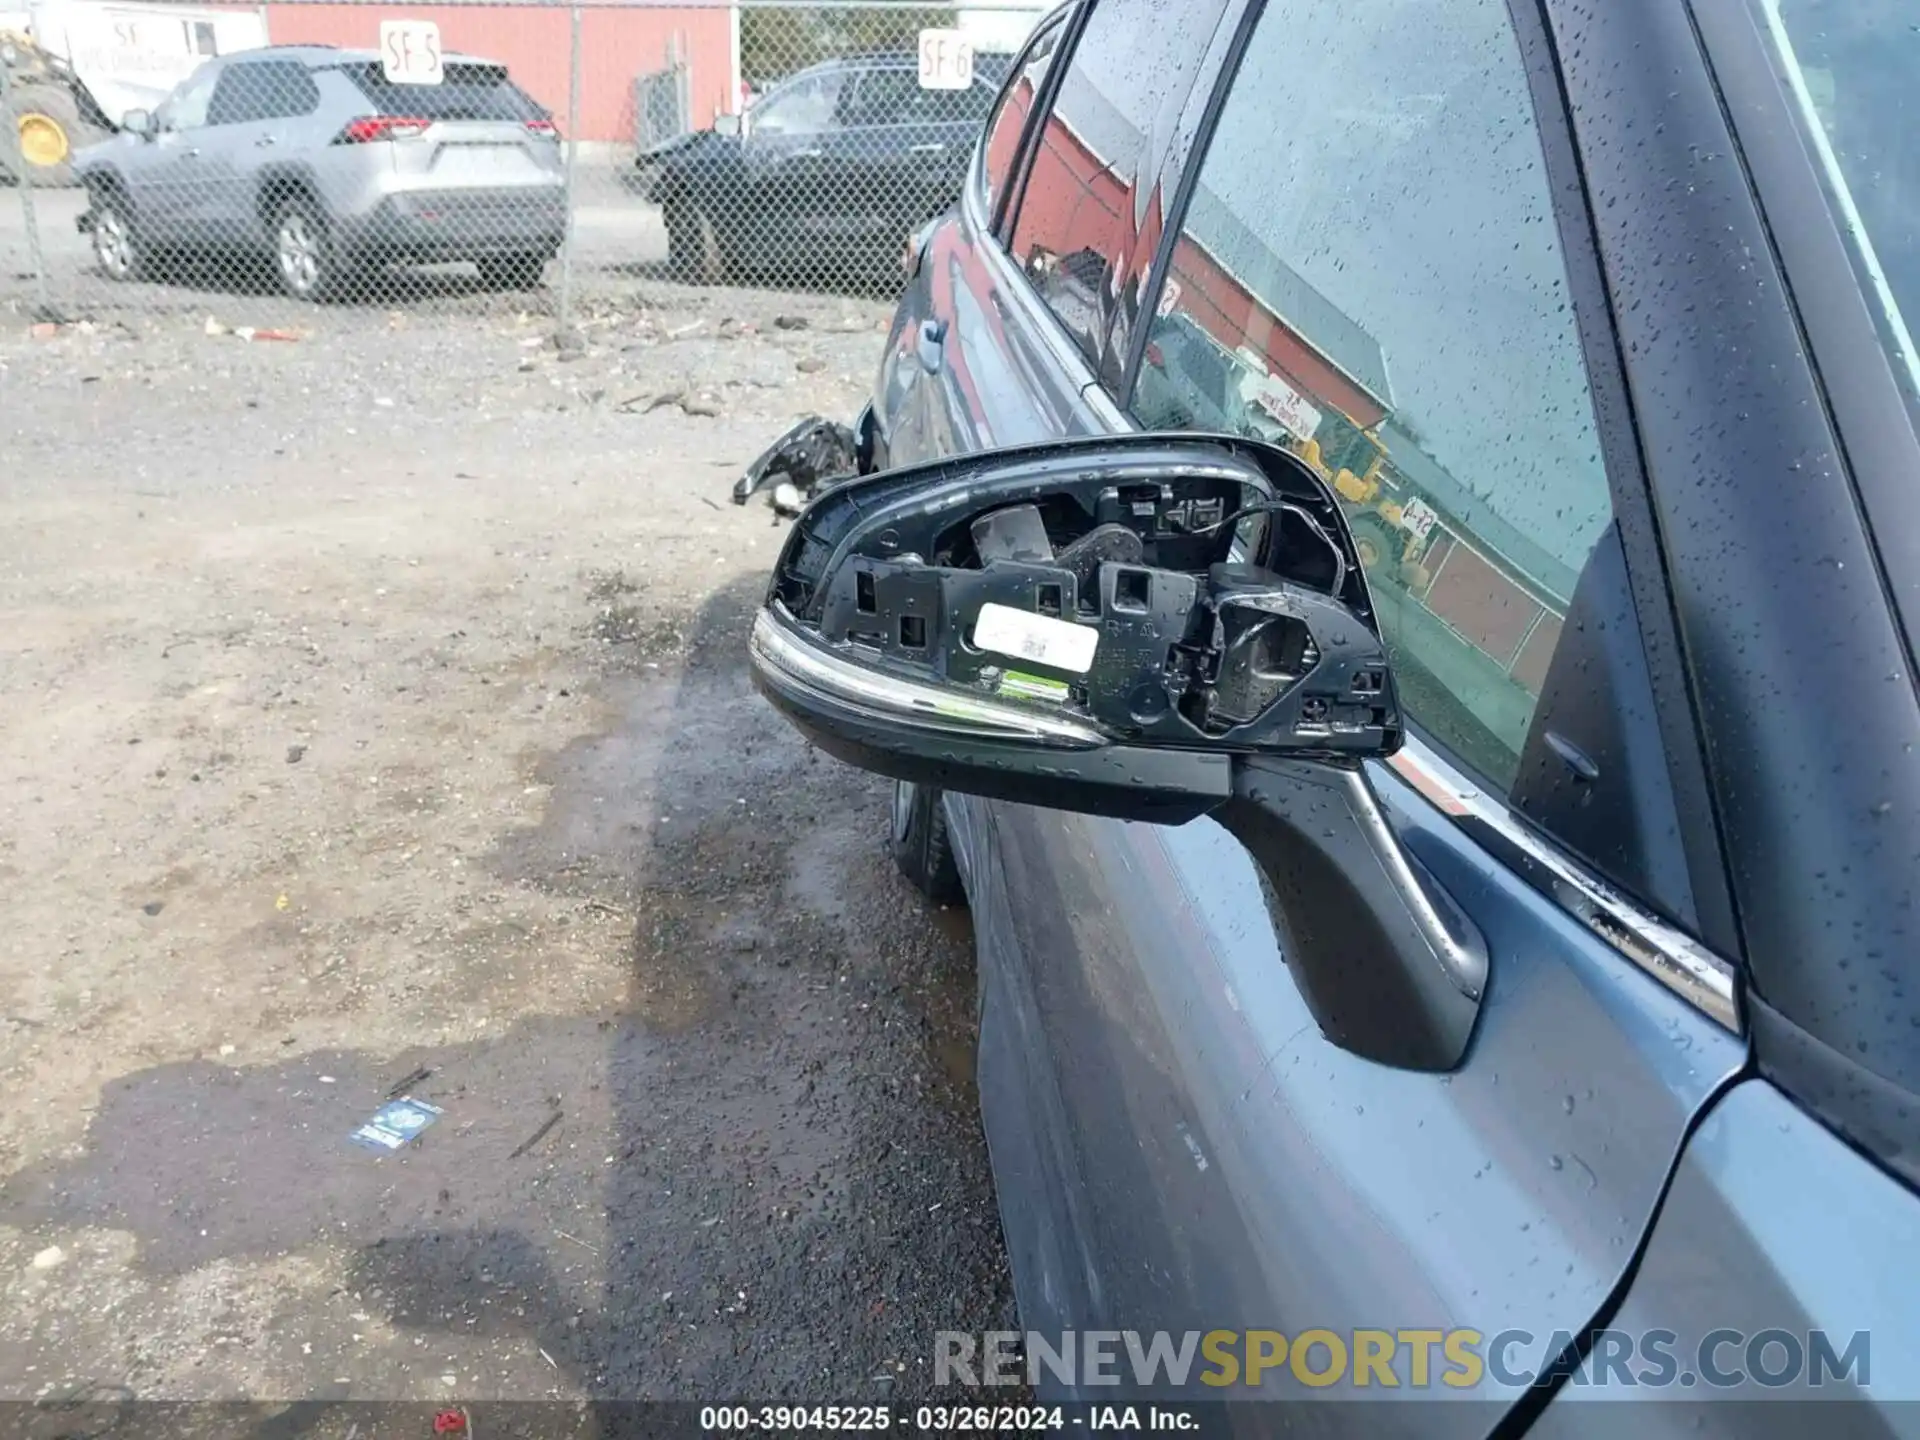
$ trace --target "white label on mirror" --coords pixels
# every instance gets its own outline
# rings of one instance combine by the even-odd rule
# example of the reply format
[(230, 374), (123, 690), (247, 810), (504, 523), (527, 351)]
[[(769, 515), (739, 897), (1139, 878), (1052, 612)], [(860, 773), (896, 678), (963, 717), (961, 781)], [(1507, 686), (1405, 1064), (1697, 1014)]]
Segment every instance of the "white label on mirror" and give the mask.
[(991, 602), (982, 606), (974, 627), (973, 642), (980, 649), (1083, 675), (1090, 669), (1097, 648), (1098, 629), (1040, 615)]

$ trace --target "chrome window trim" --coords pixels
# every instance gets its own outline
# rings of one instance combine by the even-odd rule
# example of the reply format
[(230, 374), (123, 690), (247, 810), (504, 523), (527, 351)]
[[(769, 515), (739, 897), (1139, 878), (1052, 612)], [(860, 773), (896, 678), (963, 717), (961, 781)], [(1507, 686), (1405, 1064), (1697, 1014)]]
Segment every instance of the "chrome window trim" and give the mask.
[(1533, 872), (1539, 889), (1565, 912), (1670, 991), (1736, 1035), (1742, 1032), (1735, 966), (1637, 903), (1515, 819), (1500, 799), (1457, 770), (1430, 747), (1411, 736), (1385, 764), (1430, 803), (1505, 862)]

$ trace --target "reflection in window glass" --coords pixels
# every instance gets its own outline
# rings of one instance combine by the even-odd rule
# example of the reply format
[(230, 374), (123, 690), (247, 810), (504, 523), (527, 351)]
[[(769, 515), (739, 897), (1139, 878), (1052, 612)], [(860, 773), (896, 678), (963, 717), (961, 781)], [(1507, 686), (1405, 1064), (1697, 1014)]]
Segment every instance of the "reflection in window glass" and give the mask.
[(1140, 184), (1158, 157), (1147, 153), (1151, 139), (1166, 141), (1165, 129), (1185, 97), (1222, 6), (1197, 0), (1170, 7), (1161, 0), (1100, 0), (1082, 29), (1034, 150), (1011, 242), (1013, 256), (1088, 359), (1097, 361), (1116, 294), (1118, 273), (1129, 255), (1146, 197)]
[(989, 125), (983, 156), (987, 209), (989, 214), (1004, 192), (1017, 157), (1026, 122), (1044, 82), (1045, 76), (1064, 30), (1064, 18), (1058, 18), (1034, 38), (1019, 71)]
[(1774, 39), (1788, 84), (1808, 118), (1807, 133), (1826, 173), (1829, 189), (1855, 247), (1856, 264), (1880, 318), (1883, 335), (1912, 395), (1920, 395), (1920, 359), (1915, 352), (1911, 330), (1920, 320), (1920, 6), (1909, 0), (1762, 0), (1761, 8)]
[(1502, 788), (1510, 785), (1577, 575), (1611, 513), (1522, 61), (1501, 0), (1461, 0), (1439, 12), (1431, 0), (1352, 0), (1336, 8), (1303, 0), (1270, 0), (1235, 79), (1177, 241), (1131, 405), (1141, 424), (1223, 430), (1271, 439), (1304, 457), (1345, 501), (1413, 723)]

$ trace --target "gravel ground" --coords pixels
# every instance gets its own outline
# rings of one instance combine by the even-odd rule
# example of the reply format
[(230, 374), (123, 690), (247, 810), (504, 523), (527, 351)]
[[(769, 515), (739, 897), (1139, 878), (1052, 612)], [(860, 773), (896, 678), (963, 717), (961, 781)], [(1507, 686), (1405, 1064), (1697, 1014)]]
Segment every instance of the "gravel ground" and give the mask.
[[(765, 509), (728, 504), (730, 482), (766, 441), (803, 412), (851, 415), (869, 383), (886, 315), (874, 302), (681, 289), (640, 279), (591, 303), (564, 348), (511, 301), (442, 287), (376, 309), (302, 310), (256, 296), (157, 291), (36, 337), (23, 301), (0, 309), (0, 1388), (17, 1400), (106, 1385), (147, 1398), (912, 1398), (929, 1388), (933, 1331), (1011, 1325), (1009, 1285), (971, 1083), (973, 969), (965, 916), (930, 913), (885, 858), (885, 787), (814, 753), (750, 691), (743, 630), (782, 532)], [(445, 1112), (411, 1149), (385, 1157), (349, 1144), (348, 1132), (400, 1091)], [(298, 341), (246, 341), (228, 329), (298, 325)]]

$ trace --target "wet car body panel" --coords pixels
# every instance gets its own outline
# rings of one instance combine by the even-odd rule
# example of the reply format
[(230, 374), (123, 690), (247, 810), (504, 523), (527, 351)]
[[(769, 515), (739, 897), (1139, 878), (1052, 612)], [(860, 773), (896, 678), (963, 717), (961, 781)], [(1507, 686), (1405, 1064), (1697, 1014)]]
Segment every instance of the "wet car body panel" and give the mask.
[[(1721, 1393), (1713, 1404), (1675, 1404), (1675, 1392), (1644, 1385), (1617, 1386), (1602, 1400), (1593, 1355), (1530, 1432), (1563, 1440), (1628, 1432), (1654, 1440), (1680, 1436), (1769, 1440), (1805, 1435), (1912, 1436), (1920, 1433), (1920, 1369), (1910, 1348), (1893, 1339), (1911, 1332), (1912, 1297), (1920, 1291), (1920, 1211), (1909, 1192), (1849, 1148), (1765, 1080), (1747, 1080), (1730, 1091), (1701, 1124), (1674, 1179), (1631, 1289), (1610, 1324), (1629, 1335), (1668, 1331), (1676, 1363), (1690, 1368), (1705, 1353), (1714, 1371), (1680, 1383), (1683, 1397), (1713, 1387)], [(1754, 1336), (1772, 1328), (1805, 1346), (1808, 1333), (1825, 1331), (1835, 1359), (1816, 1386), (1807, 1375), (1776, 1386), (1754, 1376), (1780, 1373), (1788, 1356), (1783, 1338), (1755, 1366), (1748, 1345), (1728, 1335), (1715, 1347), (1715, 1333), (1736, 1326)], [(1849, 1373), (1841, 1369), (1850, 1349), (1863, 1364)], [(1834, 1400), (1850, 1400), (1862, 1408), (1838, 1409)]]

